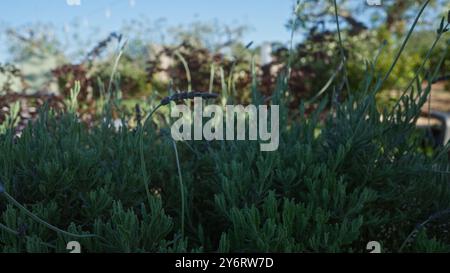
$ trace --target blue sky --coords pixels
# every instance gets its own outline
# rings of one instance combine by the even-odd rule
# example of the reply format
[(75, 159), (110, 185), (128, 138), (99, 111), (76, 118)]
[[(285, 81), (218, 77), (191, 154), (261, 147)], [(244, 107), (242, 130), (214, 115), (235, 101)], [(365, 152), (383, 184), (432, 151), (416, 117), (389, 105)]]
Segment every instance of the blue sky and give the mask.
[[(160, 18), (165, 18), (168, 25), (176, 25), (185, 24), (196, 20), (209, 21), (217, 19), (220, 23), (233, 24), (245, 24), (251, 26), (252, 30), (246, 35), (246, 40), (253, 41), (258, 44), (265, 41), (278, 41), (285, 42), (289, 40), (289, 33), (285, 27), (287, 20), (292, 13), (294, 0), (170, 0), (80, 0), (82, 5), (68, 5), (68, 1), (76, 2), (78, 0), (17, 0), (13, 1), (0, 1), (0, 9), (2, 13), (0, 20), (4, 26), (21, 26), (35, 22), (44, 22), (63, 27), (76, 19), (82, 21), (86, 27), (96, 26), (101, 28), (101, 33), (108, 33), (119, 29), (123, 22), (143, 15), (151, 20), (156, 20)], [(4, 49), (0, 51), (0, 62), (4, 61), (5, 54)]]

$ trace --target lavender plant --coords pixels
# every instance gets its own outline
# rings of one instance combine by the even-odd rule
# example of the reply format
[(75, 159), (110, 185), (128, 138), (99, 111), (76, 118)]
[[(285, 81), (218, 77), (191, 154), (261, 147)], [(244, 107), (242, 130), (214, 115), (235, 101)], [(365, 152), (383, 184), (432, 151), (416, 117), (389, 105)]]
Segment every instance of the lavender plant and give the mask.
[[(436, 150), (429, 156), (420, 151), (421, 135), (417, 133), (415, 123), (431, 91), (430, 85), (438, 76), (439, 66), (428, 70), (425, 65), (418, 70), (414, 82), (401, 97), (396, 107), (389, 109), (377, 104), (376, 95), (389, 75), (378, 75), (374, 68), (379, 55), (367, 67), (360, 90), (352, 90), (335, 104), (328, 98), (319, 96), (312, 101), (299, 104), (297, 114), (289, 111), (290, 100), (288, 83), (289, 71), (281, 73), (273, 94), (266, 102), (280, 105), (280, 144), (278, 152), (260, 153), (258, 142), (246, 141), (225, 142), (217, 141), (188, 141), (176, 146), (167, 132), (167, 124), (158, 121), (155, 113), (174, 102), (180, 102), (198, 97), (213, 99), (219, 97), (213, 92), (196, 92), (176, 93), (164, 98), (147, 116), (139, 111), (139, 128), (133, 128), (126, 123), (117, 131), (106, 118), (88, 128), (71, 113), (61, 115), (47, 109), (42, 110), (38, 120), (27, 127), (19, 138), (15, 138), (13, 126), (5, 126), (0, 135), (0, 226), (0, 252), (66, 252), (66, 242), (77, 238), (86, 252), (364, 252), (368, 241), (380, 241), (385, 252), (450, 251), (448, 205), (450, 201), (448, 147)], [(328, 87), (345, 87), (344, 59)], [(265, 103), (255, 83), (252, 96), (256, 104)], [(430, 84), (423, 88), (420, 80), (425, 73)], [(224, 94), (232, 90), (223, 75)], [(311, 114), (306, 112), (306, 104), (317, 106)], [(138, 109), (150, 108), (145, 104)], [(446, 55), (442, 54), (440, 66)], [(444, 30), (437, 37), (444, 37)]]

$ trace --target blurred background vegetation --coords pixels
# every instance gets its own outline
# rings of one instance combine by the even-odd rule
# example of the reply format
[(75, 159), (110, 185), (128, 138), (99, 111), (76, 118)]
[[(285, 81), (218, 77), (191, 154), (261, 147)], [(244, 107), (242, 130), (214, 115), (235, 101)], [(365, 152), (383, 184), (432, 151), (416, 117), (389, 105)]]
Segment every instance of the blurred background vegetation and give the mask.
[[(42, 23), (34, 23), (21, 27), (2, 26), (1, 31), (7, 38), (7, 49), (12, 64), (0, 64), (0, 95), (13, 94), (53, 94), (66, 97), (76, 80), (81, 82), (82, 90), (80, 98), (88, 107), (94, 105), (102, 89), (109, 84), (109, 80), (120, 45), (126, 40), (126, 45), (118, 67), (121, 91), (125, 104), (133, 106), (135, 102), (154, 96), (166, 96), (169, 90), (183, 90), (191, 82), (192, 88), (199, 91), (222, 91), (224, 82), (228, 83), (227, 88), (239, 101), (246, 102), (251, 95), (252, 75), (252, 62), (256, 66), (259, 88), (265, 96), (270, 97), (275, 87), (277, 74), (291, 61), (292, 75), (289, 85), (295, 98), (293, 105), (298, 105), (299, 100), (313, 97), (335, 73), (341, 61), (333, 6), (327, 1), (301, 0), (294, 16), (286, 17), (286, 28), (294, 32), (300, 42), (292, 45), (293, 55), (289, 54), (291, 45), (277, 41), (247, 46), (249, 42), (246, 37), (252, 26), (222, 24), (217, 21), (211, 22), (198, 20), (178, 27), (168, 26), (164, 20), (152, 20), (142, 17), (123, 23), (122, 27), (108, 36), (97, 38), (94, 27), (90, 28), (93, 34), (83, 35), (79, 23), (71, 25), (71, 37), (59, 38), (54, 25)], [(405, 33), (422, 1), (414, 0), (391, 1), (385, 0), (380, 7), (369, 7), (365, 1), (340, 0), (338, 14), (341, 25), (351, 89), (356, 90), (368, 62), (373, 59), (382, 44), (386, 42), (376, 68), (381, 73), (387, 72), (394, 56), (398, 51)], [(393, 90), (403, 90), (413, 77), (435, 36), (439, 20), (450, 7), (446, 0), (433, 0), (419, 24), (379, 99), (388, 102)], [(448, 78), (450, 61), (450, 55), (442, 65), (440, 91), (450, 90)], [(426, 66), (435, 66), (440, 52), (448, 41), (441, 39)], [(333, 88), (328, 88), (324, 93), (332, 96)], [(190, 71), (190, 75), (186, 73), (186, 64)], [(150, 37), (160, 37), (157, 42)]]

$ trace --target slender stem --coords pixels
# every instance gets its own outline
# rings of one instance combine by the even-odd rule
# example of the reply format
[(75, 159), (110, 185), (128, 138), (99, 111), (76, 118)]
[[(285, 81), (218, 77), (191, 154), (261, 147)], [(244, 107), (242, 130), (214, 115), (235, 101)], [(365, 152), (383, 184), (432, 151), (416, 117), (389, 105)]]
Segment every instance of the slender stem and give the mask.
[(237, 61), (236, 59), (232, 64), (229, 74), (228, 85), (228, 94), (231, 94), (232, 99), (234, 102), (235, 93), (233, 87), (234, 75), (234, 71), (236, 67)]
[(148, 115), (148, 116), (144, 121), (141, 128), (140, 127), (139, 136), (139, 147), (140, 155), (141, 169), (142, 177), (146, 193), (147, 199), (149, 206), (151, 205), (151, 197), (150, 190), (148, 184), (149, 178), (146, 167), (144, 153), (144, 140), (143, 142), (144, 132), (145, 128), (148, 122), (156, 111), (164, 105), (160, 104)]
[[(431, 75), (428, 79), (428, 83), (426, 88), (426, 92), (430, 92), (431, 95), (431, 88), (435, 79), (436, 79), (441, 67), (444, 63), (446, 57), (449, 50), (449, 45), (447, 45), (445, 49), (440, 58), (439, 62), (435, 68), (434, 72)], [(391, 110), (391, 115), (392, 115), (397, 107), (400, 107), (400, 103), (402, 99), (406, 94), (405, 91)], [(420, 95), (419, 93), (418, 97)]]
[(180, 186), (181, 200), (181, 226), (182, 236), (184, 236), (185, 232), (185, 200), (184, 185), (182, 177), (181, 169), (178, 152), (177, 146), (175, 141), (172, 140), (173, 145), (175, 153), (177, 166), (179, 179)]
[(211, 66), (210, 78), (209, 89), (209, 93), (212, 93), (213, 91), (214, 86), (215, 72), (215, 67), (214, 62)]
[(148, 118), (145, 118), (143, 125), (143, 127), (145, 127), (151, 118), (151, 117), (164, 105), (160, 104), (154, 109), (153, 109), (147, 117)]
[(108, 83), (108, 88), (107, 93), (108, 91), (109, 96), (111, 96), (112, 82), (113, 84), (114, 79), (121, 57), (123, 53), (123, 51), (121, 50), (115, 60), (115, 61), (112, 72), (110, 76), (109, 85)]
[(319, 92), (317, 92), (315, 96), (310, 100), (306, 103), (310, 104), (314, 103), (322, 94), (326, 92), (331, 85), (335, 79), (337, 75), (343, 68), (343, 63), (341, 63), (337, 70), (333, 72), (333, 74), (327, 82)]
[(415, 227), (413, 231), (408, 235), (406, 239), (402, 244), (399, 250), (399, 252), (402, 252), (403, 250), (409, 242), (411, 242), (413, 237), (429, 223), (446, 215), (450, 214), (450, 210), (447, 209), (439, 212), (432, 215), (426, 220)]
[(2, 229), (9, 233), (10, 233), (16, 236), (19, 236), (19, 232), (16, 231), (0, 223), (0, 229)]
[[(405, 89), (400, 97), (400, 98), (405, 96), (406, 95), (408, 91), (417, 79), (422, 72), (424, 68), (426, 63), (429, 59), (430, 58), (433, 51), (442, 36), (442, 33), (439, 33), (434, 41), (432, 45), (428, 51), (421, 65), (416, 72), (414, 77), (413, 78), (409, 83)], [(400, 101), (399, 99), (394, 107), (394, 108), (397, 107)], [(448, 27), (449, 23), (445, 26)]]
[(28, 210), (5, 191), (2, 192), (3, 196), (11, 203), (35, 221), (58, 233), (65, 235), (69, 237), (78, 238), (100, 238), (104, 240), (103, 238), (97, 235), (90, 234), (84, 235), (80, 235), (72, 233), (62, 230), (59, 228), (52, 225), (41, 219), (37, 216)]
[(285, 80), (288, 81), (285, 83), (288, 83), (291, 77), (292, 67), (293, 58), (294, 44), (294, 39), (297, 26), (299, 20), (298, 15), (298, 14), (300, 7), (300, 0), (298, 0), (294, 11), (294, 17), (292, 22), (292, 26), (290, 41), (290, 46), (288, 62), (287, 69), (287, 76)]
[[(370, 66), (370, 77), (368, 78), (368, 82), (364, 91), (364, 94), (366, 94), (371, 86), (372, 82), (378, 78), (375, 74), (376, 72), (375, 66), (376, 66), (383, 50), (386, 46), (387, 45), (387, 41), (385, 39), (382, 44), (378, 49), (377, 53), (371, 65)], [(376, 90), (374, 90), (370, 91), (371, 95), (372, 93), (375, 94), (376, 92)]]
[(142, 177), (146, 193), (147, 199), (149, 205), (150, 207), (151, 201), (151, 196), (148, 184), (148, 174), (146, 168), (145, 160), (144, 155), (144, 148), (143, 141), (144, 127), (141, 127), (140, 130), (139, 142), (140, 148), (140, 153), (141, 169)]
[[(337, 4), (336, 0), (334, 0), (335, 18), (337, 26), (337, 28), (339, 44), (341, 58), (343, 65), (343, 67), (344, 79), (348, 94), (349, 92), (350, 94), (350, 87), (348, 79), (347, 68), (347, 62), (344, 50), (344, 48), (342, 40), (340, 25), (339, 21)], [(342, 90), (337, 90), (338, 94), (337, 95), (339, 99), (341, 91)]]
[(427, 0), (422, 7), (419, 12), (415, 19), (413, 24), (410, 29), (401, 47), (388, 71), (383, 79), (378, 84), (375, 89), (375, 94), (381, 88), (384, 83), (389, 77), (397, 63), (409, 40), (417, 24), (419, 19), (427, 6), (430, 2), (430, 0)]
[(179, 58), (183, 65), (186, 73), (186, 75), (188, 82), (188, 91), (191, 92), (192, 90), (192, 79), (190, 71), (189, 66), (186, 60), (179, 51), (176, 51), (175, 53), (178, 58)]

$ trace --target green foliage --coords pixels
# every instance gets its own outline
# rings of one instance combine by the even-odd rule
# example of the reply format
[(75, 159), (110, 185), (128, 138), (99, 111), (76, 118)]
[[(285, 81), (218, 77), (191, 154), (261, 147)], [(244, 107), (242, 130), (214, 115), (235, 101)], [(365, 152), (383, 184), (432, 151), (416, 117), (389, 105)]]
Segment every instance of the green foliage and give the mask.
[(10, 130), (16, 127), (20, 110), (20, 102), (15, 102), (9, 110), (9, 114), (7, 115), (5, 120), (4, 122), (0, 124), (0, 134), (3, 134)]
[(450, 251), (449, 246), (441, 242), (435, 238), (428, 238), (426, 232), (427, 231), (423, 231), (421, 232), (420, 232), (416, 240), (416, 252), (423, 253), (447, 253)]
[[(31, 124), (17, 138), (12, 123), (5, 125), (0, 135), (0, 252), (66, 252), (66, 242), (78, 240), (86, 252), (364, 252), (367, 242), (380, 241), (385, 252), (433, 252), (449, 250), (450, 242), (446, 229), (436, 223), (450, 224), (448, 214), (450, 200), (448, 147), (437, 149), (427, 156), (421, 152), (421, 135), (417, 133), (415, 125), (432, 86), (424, 88), (419, 82), (407, 90), (390, 110), (377, 105), (376, 96), (399, 59), (394, 59), (384, 73), (378, 74), (376, 61), (367, 63), (366, 69), (356, 89), (341, 102), (323, 99), (313, 112), (306, 114), (307, 103), (298, 104), (298, 112), (289, 111), (293, 96), (289, 89), (289, 76), (281, 74), (271, 98), (274, 105), (280, 105), (280, 146), (277, 152), (263, 153), (255, 141), (188, 141), (174, 144), (167, 127), (154, 112), (170, 103), (166, 99), (150, 113), (149, 119), (135, 127), (124, 124), (120, 129), (112, 125), (110, 108), (105, 107), (102, 117), (88, 127), (72, 112), (59, 114), (44, 108), (37, 121)], [(431, 83), (437, 76), (446, 56), (442, 55), (436, 67), (414, 70), (416, 79), (423, 71)], [(255, 78), (252, 88), (252, 98), (255, 105), (262, 102)], [(230, 87), (222, 72), (223, 100), (228, 100)], [(73, 88), (71, 106), (76, 107), (75, 98), (81, 87)], [(12, 112), (8, 121), (15, 120)], [(397, 57), (403, 50), (396, 50)]]
[[(437, 34), (442, 34), (449, 27), (445, 25), (448, 4), (443, 1), (408, 1), (383, 3), (383, 7), (371, 8), (363, 1), (358, 4), (350, 5), (348, 0), (338, 0), (337, 18), (340, 22), (347, 65), (347, 71), (352, 91), (355, 92), (362, 81), (368, 60), (372, 59), (382, 44), (384, 44), (379, 60), (375, 65), (378, 73), (385, 74), (390, 70), (391, 61), (402, 47), (402, 34), (407, 26), (413, 23), (412, 9), (418, 9), (418, 3), (422, 6), (426, 5), (427, 11), (439, 18), (429, 18), (432, 22), (443, 19), (441, 25), (417, 22), (420, 29), (410, 37), (410, 42), (404, 50), (390, 76), (383, 85), (385, 90), (403, 90), (415, 75), (422, 63), (423, 57), (427, 56), (429, 48), (434, 42)], [(307, 0), (301, 1), (297, 9), (298, 22), (296, 26), (298, 31), (307, 30), (304, 34), (306, 39), (297, 47), (295, 60), (293, 66), (300, 75), (291, 85), (293, 90), (301, 95), (314, 96), (333, 74), (341, 61), (341, 56), (338, 38), (335, 25), (323, 23), (335, 19), (335, 11), (329, 1), (320, 2)], [(429, 58), (429, 62), (425, 64), (427, 68), (435, 67), (440, 59), (440, 53), (445, 49), (447, 41), (442, 38), (436, 45)], [(440, 76), (446, 75), (449, 59), (447, 54), (445, 64), (441, 67)], [(327, 91), (330, 95), (333, 91), (330, 87)], [(421, 79), (427, 75), (420, 74)], [(306, 76), (308, 81), (301, 80)], [(335, 85), (339, 85), (339, 81), (335, 81)], [(292, 22), (288, 25), (293, 26)]]
[[(440, 172), (448, 167), (447, 157), (436, 153), (432, 157), (424, 156), (418, 149), (420, 139), (416, 138), (414, 123), (429, 91), (419, 89), (405, 96), (396, 111), (388, 112), (378, 110), (373, 93), (352, 97), (340, 105), (321, 122), (318, 117), (323, 107), (307, 118), (303, 113), (300, 120), (286, 119), (285, 97), (280, 96), (286, 88), (286, 81), (280, 81), (273, 101), (282, 105), (281, 125), (282, 135), (279, 152), (261, 154), (258, 143), (249, 141), (229, 142), (188, 142), (178, 144), (179, 159), (165, 130), (146, 123), (141, 133), (126, 126), (117, 131), (104, 120), (89, 130), (71, 114), (58, 115), (43, 110), (38, 121), (26, 129), (20, 138), (13, 139), (12, 131), (8, 130), (0, 138), (0, 176), (6, 192), (42, 221), (38, 221), (6, 199), (2, 199), (2, 226), (0, 233), (0, 249), (5, 252), (65, 252), (65, 243), (74, 239), (72, 234), (86, 236), (79, 239), (85, 252), (273, 252), (363, 252), (368, 241), (379, 240), (386, 251), (398, 251), (416, 224), (433, 213), (449, 208), (450, 196), (447, 173)], [(449, 241), (439, 239), (441, 234), (434, 230), (432, 241), (422, 240), (404, 251), (440, 250), (449, 245)], [(185, 221), (180, 206), (181, 195), (177, 159), (180, 163), (185, 197)], [(148, 175), (149, 196), (142, 183), (142, 167)], [(145, 160), (141, 161), (140, 136)], [(368, 70), (365, 81), (373, 75)], [(44, 222), (58, 228), (51, 230)]]
[[(145, 66), (141, 63), (127, 55), (124, 55), (121, 60), (117, 69), (117, 73), (120, 78), (120, 87), (123, 92), (125, 97), (128, 98), (136, 97), (140, 95), (147, 94), (151, 89), (151, 84), (149, 84), (147, 78), (147, 74), (145, 70)], [(95, 79), (100, 79), (103, 84), (107, 86), (112, 72), (111, 60), (97, 64), (93, 69), (91, 78)], [(94, 90), (98, 90), (98, 86), (95, 84), (93, 84)]]

